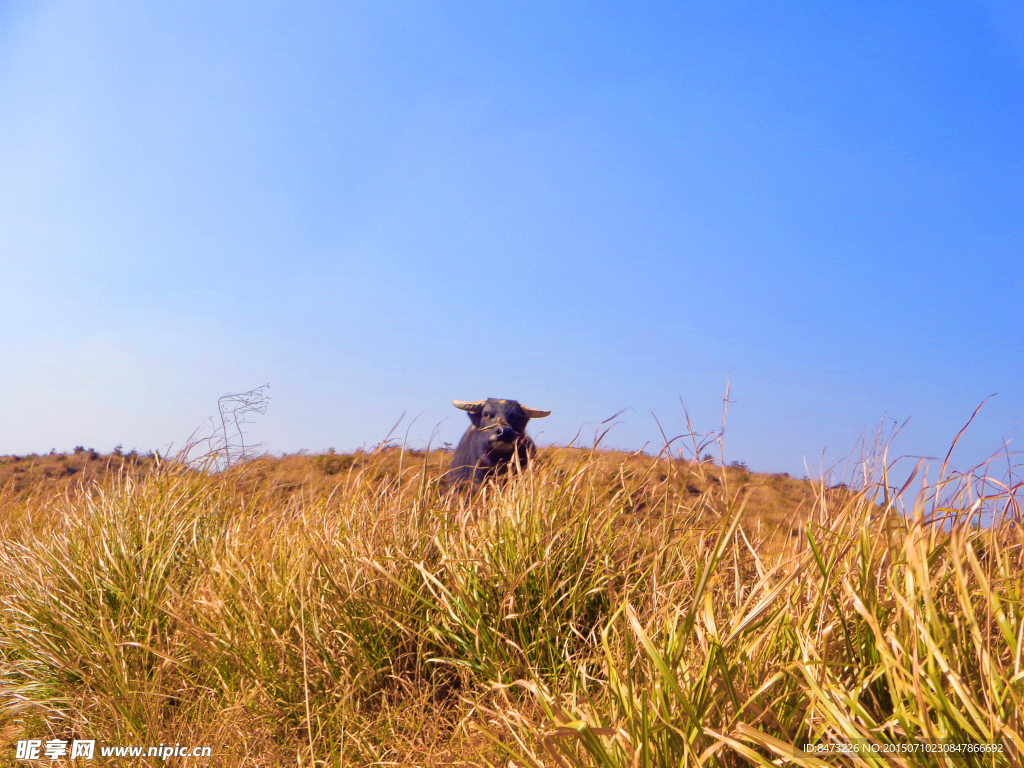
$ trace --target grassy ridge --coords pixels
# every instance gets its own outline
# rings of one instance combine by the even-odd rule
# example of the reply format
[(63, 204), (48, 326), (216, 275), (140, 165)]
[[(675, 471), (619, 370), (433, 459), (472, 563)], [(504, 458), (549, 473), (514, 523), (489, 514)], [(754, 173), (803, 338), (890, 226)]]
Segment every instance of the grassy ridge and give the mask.
[[(791, 745), (855, 739), (900, 746), (916, 738), (999, 744), (1001, 753), (960, 755), (970, 765), (1011, 765), (1022, 760), (1021, 532), (1006, 518), (982, 530), (971, 514), (1015, 501), (1014, 493), (962, 478), (907, 500), (877, 484), (853, 490), (662, 458), (550, 448), (528, 475), (470, 498), (447, 496), (439, 479), (445, 455), (399, 453), (254, 460), (223, 474), (206, 474), (157, 460), (76, 493), (28, 493), (9, 484), (0, 500), (0, 728), (7, 739), (89, 737), (107, 743), (210, 745), (217, 765), (509, 765), (638, 766), (767, 764), (782, 757), (801, 765), (820, 764)], [(947, 765), (937, 753), (899, 754), (907, 765)], [(829, 756), (827, 764), (884, 764), (877, 755)]]

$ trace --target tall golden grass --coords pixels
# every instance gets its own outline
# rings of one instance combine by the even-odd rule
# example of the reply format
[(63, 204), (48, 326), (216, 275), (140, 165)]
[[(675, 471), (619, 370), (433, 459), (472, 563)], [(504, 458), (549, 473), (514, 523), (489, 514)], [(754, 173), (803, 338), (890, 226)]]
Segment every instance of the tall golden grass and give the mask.
[[(1020, 488), (977, 473), (939, 477), (933, 483), (890, 488), (885, 469), (865, 466), (859, 484), (832, 488), (665, 457), (549, 449), (527, 474), (469, 496), (448, 494), (441, 479), (444, 455), (395, 452), (320, 460), (330, 473), (288, 484), (259, 459), (216, 474), (157, 459), (144, 471), (53, 497), (5, 491), (0, 502), (0, 764), (13, 764), (14, 742), (27, 738), (90, 738), (106, 744), (187, 744), (213, 747), (212, 765), (736, 766), (741, 765), (1024, 765), (1021, 705), (1024, 694)], [(824, 755), (803, 751), (806, 744), (856, 744), (859, 752)], [(939, 752), (953, 743), (1000, 751)]]

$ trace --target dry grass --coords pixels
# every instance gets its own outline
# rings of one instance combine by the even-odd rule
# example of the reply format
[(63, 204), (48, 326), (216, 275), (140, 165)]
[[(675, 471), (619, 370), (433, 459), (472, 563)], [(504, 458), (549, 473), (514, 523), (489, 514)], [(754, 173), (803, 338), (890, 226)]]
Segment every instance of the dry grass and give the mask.
[[(529, 474), (471, 497), (447, 495), (440, 480), (445, 454), (400, 452), (256, 459), (223, 474), (208, 474), (160, 461), (74, 486), (47, 485), (44, 493), (8, 483), (0, 501), (0, 734), (0, 765), (10, 763), (17, 738), (96, 738), (99, 744), (196, 744), (212, 746), (215, 765), (510, 765), (635, 766), (768, 764), (781, 758), (803, 765), (817, 764), (791, 745), (863, 738), (877, 744), (902, 744), (921, 738), (1000, 744), (1002, 753), (967, 756), (967, 765), (1013, 765), (1024, 756), (1019, 714), (1022, 694), (1021, 532), (1012, 520), (1018, 492), (968, 478), (944, 479), (908, 500), (870, 478), (854, 490), (664, 458), (547, 448)], [(862, 765), (884, 762), (861, 753), (830, 759), (829, 764)], [(899, 755), (907, 765), (946, 765), (936, 754)], [(993, 525), (981, 529), (971, 515), (1000, 507)]]

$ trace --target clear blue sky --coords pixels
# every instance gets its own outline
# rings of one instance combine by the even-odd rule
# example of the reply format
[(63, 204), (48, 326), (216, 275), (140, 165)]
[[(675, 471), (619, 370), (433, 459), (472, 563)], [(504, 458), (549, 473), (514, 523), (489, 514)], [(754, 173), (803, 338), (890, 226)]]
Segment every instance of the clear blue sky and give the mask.
[(912, 420), (896, 445), (901, 452), (940, 455), (981, 399), (996, 391), (958, 453), (961, 464), (982, 459), (1008, 439), (1024, 440), (1024, 5), (931, 1), (893, 3), (589, 3), (3, 2), (0, 21), (0, 453), (178, 444), (211, 415), (218, 395), (270, 382), (271, 406), (251, 432), (272, 451), (347, 449), (378, 443), (403, 411), (417, 417), (410, 439), (456, 440), (468, 421), (448, 401), (507, 396), (554, 414), (530, 425), (541, 442), (565, 442), (624, 408), (609, 443), (631, 449), (660, 439), (651, 411), (673, 435), (685, 430), (681, 397), (699, 429), (715, 429), (727, 380), (733, 384), (726, 455), (759, 469), (803, 474), (804, 461), (843, 456), (884, 417)]

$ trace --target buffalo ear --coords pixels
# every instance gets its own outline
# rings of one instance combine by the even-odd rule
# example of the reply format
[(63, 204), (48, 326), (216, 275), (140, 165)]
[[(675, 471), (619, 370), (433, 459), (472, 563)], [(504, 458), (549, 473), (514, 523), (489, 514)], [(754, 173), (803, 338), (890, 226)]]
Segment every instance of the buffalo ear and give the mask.
[(486, 401), (478, 401), (472, 402), (453, 400), (452, 403), (456, 408), (472, 413), (478, 413), (482, 411)]
[(524, 413), (530, 418), (543, 418), (549, 416), (552, 412), (549, 410), (541, 410), (524, 407), (521, 407)]

